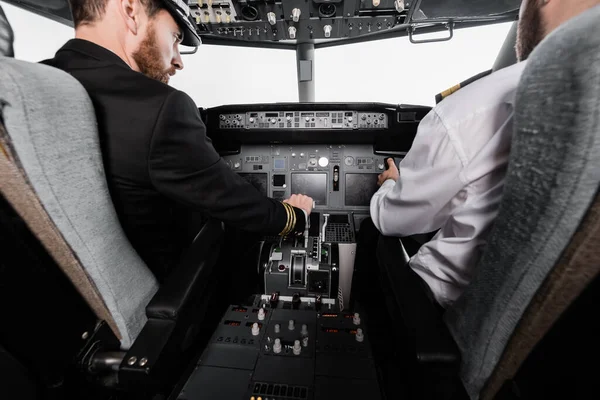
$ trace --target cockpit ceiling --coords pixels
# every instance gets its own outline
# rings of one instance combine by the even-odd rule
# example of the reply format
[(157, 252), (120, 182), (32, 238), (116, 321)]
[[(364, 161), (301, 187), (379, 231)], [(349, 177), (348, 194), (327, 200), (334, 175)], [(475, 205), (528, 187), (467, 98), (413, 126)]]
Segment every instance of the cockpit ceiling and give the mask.
[[(457, 28), (511, 21), (517, 18), (520, 0), (307, 0), (187, 0), (204, 44), (286, 48), (295, 49), (298, 43), (314, 43), (315, 48), (404, 36), (418, 27), (421, 33), (451, 30)], [(67, 0), (3, 0), (72, 27), (72, 19)]]

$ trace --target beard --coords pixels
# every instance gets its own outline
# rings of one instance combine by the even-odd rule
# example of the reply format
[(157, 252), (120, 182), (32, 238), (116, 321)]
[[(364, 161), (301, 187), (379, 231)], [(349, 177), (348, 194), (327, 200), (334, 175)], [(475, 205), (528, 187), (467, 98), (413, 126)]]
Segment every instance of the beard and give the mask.
[(518, 22), (518, 28), (516, 45), (517, 61), (522, 61), (528, 58), (531, 53), (535, 48), (544, 38), (544, 28), (542, 22), (540, 9), (541, 5), (541, 0), (530, 0), (530, 1)]
[(168, 84), (170, 77), (175, 71), (175, 67), (166, 68), (166, 70), (161, 62), (162, 59), (156, 37), (156, 32), (153, 24), (151, 24), (148, 29), (147, 35), (140, 45), (139, 49), (132, 54), (132, 57), (137, 64), (141, 73), (151, 78), (159, 81), (163, 83)]

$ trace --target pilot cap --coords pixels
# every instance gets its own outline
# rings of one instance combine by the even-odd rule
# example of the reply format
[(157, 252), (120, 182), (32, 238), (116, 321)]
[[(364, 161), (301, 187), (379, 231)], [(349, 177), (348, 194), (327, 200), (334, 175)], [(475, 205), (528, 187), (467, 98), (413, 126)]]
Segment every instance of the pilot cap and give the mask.
[(186, 1), (182, 0), (162, 0), (165, 7), (173, 17), (183, 31), (183, 36), (182, 45), (193, 47), (198, 46), (202, 43), (201, 39), (198, 33), (194, 18), (191, 14), (191, 10)]

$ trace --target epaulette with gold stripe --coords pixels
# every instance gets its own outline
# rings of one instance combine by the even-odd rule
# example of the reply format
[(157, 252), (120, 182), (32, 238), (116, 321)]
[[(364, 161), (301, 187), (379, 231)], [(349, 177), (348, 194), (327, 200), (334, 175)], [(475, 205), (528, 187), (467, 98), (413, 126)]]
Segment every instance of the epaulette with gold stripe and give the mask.
[(442, 100), (454, 93), (468, 85), (492, 73), (492, 69), (478, 74), (456, 85), (455, 85), (448, 89), (436, 95), (436, 104), (440, 103)]

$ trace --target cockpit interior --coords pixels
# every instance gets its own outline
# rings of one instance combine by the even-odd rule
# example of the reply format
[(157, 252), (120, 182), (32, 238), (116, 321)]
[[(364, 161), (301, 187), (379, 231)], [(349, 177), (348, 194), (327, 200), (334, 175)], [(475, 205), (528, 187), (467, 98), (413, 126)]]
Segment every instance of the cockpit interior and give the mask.
[[(370, 217), (371, 198), (378, 190), (377, 177), (387, 170), (388, 158), (398, 166), (411, 149), (420, 124), (432, 109), (432, 105), (315, 101), (315, 49), (403, 37), (415, 45), (452, 40), (456, 30), (511, 21), (512, 27), (490, 70), (436, 95), (438, 104), (475, 80), (518, 62), (514, 52), (521, 0), (177, 0), (188, 13), (204, 46), (255, 47), (296, 51), (298, 101), (197, 106), (212, 144), (229, 169), (246, 180), (263, 195), (281, 202), (294, 194), (308, 195), (315, 201), (303, 236), (252, 236), (254, 252), (240, 261), (251, 276), (236, 276), (220, 256), (236, 250), (220, 220), (208, 219), (169, 278), (159, 286), (120, 228), (106, 187), (94, 113), (85, 95), (69, 77), (16, 58), (8, 50), (0, 58), (0, 368), (0, 399), (298, 400), (353, 399), (534, 400), (553, 395), (569, 398), (597, 398), (598, 327), (593, 321), (598, 302), (599, 246), (600, 75), (600, 25), (590, 17), (547, 38), (533, 55), (518, 91), (513, 149), (499, 215), (464, 301), (445, 311), (432, 303), (414, 274), (388, 278), (390, 290), (364, 300), (355, 289), (369, 272), (357, 271), (361, 225)], [(437, 232), (402, 237), (379, 237), (377, 251), (366, 258), (398, 270)], [(2, 2), (67, 26), (74, 25), (67, 0), (6, 0)], [(0, 9), (0, 50), (20, 32), (13, 32)], [(247, 278), (252, 291), (228, 298), (231, 288)], [(589, 85), (585, 87), (567, 60), (585, 68)], [(198, 46), (182, 49), (183, 57), (198, 57)]]

